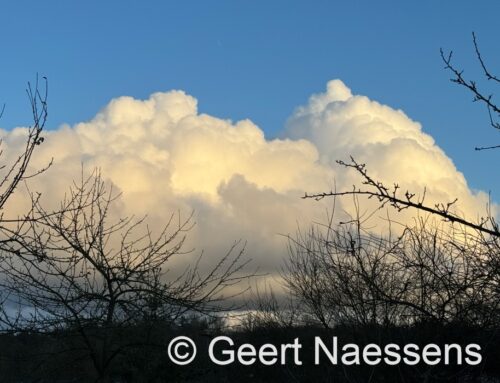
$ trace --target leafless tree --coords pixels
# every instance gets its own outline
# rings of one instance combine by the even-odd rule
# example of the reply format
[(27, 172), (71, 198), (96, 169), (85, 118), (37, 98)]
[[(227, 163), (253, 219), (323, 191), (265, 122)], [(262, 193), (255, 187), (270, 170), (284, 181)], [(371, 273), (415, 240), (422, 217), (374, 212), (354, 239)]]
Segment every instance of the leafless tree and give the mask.
[[(36, 149), (44, 140), (42, 133), (46, 123), (48, 115), (47, 99), (48, 95), (48, 85), (47, 78), (43, 76), (43, 81), (41, 85), (37, 76), (35, 84), (28, 83), (28, 86), (26, 90), (32, 111), (33, 123), (27, 130), (26, 142), (23, 151), (11, 163), (7, 163), (0, 165), (0, 213), (9, 198), (21, 182), (30, 178), (44, 171), (49, 164), (32, 174), (26, 174), (27, 169), (33, 154)], [(4, 113), (4, 108), (1, 109), (0, 116)], [(0, 150), (0, 156), (4, 155), (3, 150)], [(3, 141), (0, 138), (0, 146)]]
[(498, 325), (500, 318), (500, 297), (498, 267), (500, 248), (498, 242), (490, 241), (473, 231), (461, 231), (429, 219), (417, 219), (414, 225), (406, 227), (401, 235), (377, 235), (363, 229), (359, 219), (340, 225), (334, 225), (332, 219), (326, 225), (316, 225), (306, 232), (290, 238), (290, 253), (284, 275), (285, 283), (290, 292), (304, 304), (310, 314), (327, 329), (341, 324), (368, 325), (410, 325), (424, 321), (431, 321), (443, 324), (456, 322), (487, 326)]
[(74, 332), (81, 343), (81, 350), (72, 350), (77, 355), (89, 356), (100, 379), (106, 381), (111, 363), (125, 349), (133, 346), (137, 339), (126, 340), (119, 332), (130, 326), (155, 323), (174, 324), (184, 315), (196, 313), (211, 315), (232, 308), (221, 304), (242, 291), (236, 285), (249, 276), (241, 273), (247, 262), (242, 261), (243, 247), (237, 243), (210, 269), (203, 273), (200, 266), (201, 256), (185, 270), (177, 273), (168, 269), (173, 258), (182, 256), (189, 252), (184, 249), (185, 236), (193, 226), (191, 216), (183, 220), (178, 213), (170, 216), (163, 228), (149, 229), (145, 219), (124, 218), (113, 221), (110, 213), (117, 196), (105, 183), (98, 171), (73, 185), (58, 209), (49, 212), (44, 208), (37, 193), (32, 195), (33, 207), (29, 215), (13, 229), (4, 229), (4, 236), (10, 239), (2, 244), (2, 259), (0, 263), (1, 287), (4, 294), (4, 307), (15, 306), (18, 310), (16, 315), (4, 309), (0, 318), (5, 328), (15, 331)]

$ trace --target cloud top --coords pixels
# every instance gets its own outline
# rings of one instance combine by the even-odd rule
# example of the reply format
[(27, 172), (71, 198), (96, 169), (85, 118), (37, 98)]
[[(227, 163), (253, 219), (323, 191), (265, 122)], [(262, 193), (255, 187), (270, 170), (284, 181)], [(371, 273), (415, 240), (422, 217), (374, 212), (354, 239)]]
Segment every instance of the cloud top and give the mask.
[[(233, 122), (197, 112), (197, 99), (181, 91), (154, 93), (146, 101), (124, 96), (114, 99), (89, 121), (47, 132), (45, 141), (36, 154), (33, 166), (41, 166), (54, 157), (54, 167), (32, 181), (31, 189), (41, 191), (48, 203), (55, 203), (61, 198), (73, 179), (78, 178), (83, 164), (86, 171), (98, 166), (104, 175), (122, 194), (119, 213), (124, 215), (148, 213), (152, 221), (158, 224), (177, 209), (188, 214), (193, 209), (198, 223), (191, 236), (191, 244), (198, 249), (206, 248), (209, 254), (222, 255), (234, 239), (247, 239), (247, 253), (266, 271), (276, 271), (286, 253), (285, 240), (279, 234), (293, 233), (298, 225), (307, 225), (324, 217), (325, 203), (299, 199), (304, 193), (329, 190), (335, 180), (338, 189), (350, 189), (360, 179), (336, 165), (335, 160), (353, 156), (360, 162), (366, 163), (373, 177), (388, 183), (396, 182), (419, 193), (426, 187), (428, 201), (446, 202), (458, 198), (461, 211), (471, 218), (483, 212), (487, 201), (486, 193), (471, 191), (464, 177), (429, 135), (423, 132), (420, 124), (412, 120), (404, 113), (360, 95), (354, 95), (340, 79), (328, 82), (325, 92), (312, 95), (307, 104), (297, 108), (286, 125), (284, 139), (267, 140), (261, 129), (249, 120)], [(20, 150), (23, 144), (22, 127), (3, 132), (7, 157)], [(11, 209), (20, 210), (27, 205), (19, 192), (10, 204)]]

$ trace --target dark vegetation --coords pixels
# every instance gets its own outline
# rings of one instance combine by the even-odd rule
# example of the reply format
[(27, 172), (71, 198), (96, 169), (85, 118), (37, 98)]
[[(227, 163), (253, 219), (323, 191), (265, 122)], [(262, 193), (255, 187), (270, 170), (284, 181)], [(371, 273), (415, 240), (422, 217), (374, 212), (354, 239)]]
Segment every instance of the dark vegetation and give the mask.
[[(22, 216), (9, 219), (2, 212), (0, 230), (0, 382), (321, 382), (491, 382), (500, 381), (500, 231), (492, 213), (476, 221), (454, 214), (455, 201), (431, 206), (410, 191), (402, 192), (398, 186), (388, 187), (370, 177), (365, 165), (352, 161), (339, 163), (360, 173), (362, 186), (349, 190), (314, 194), (305, 198), (352, 197), (358, 206), (362, 197), (378, 199), (381, 208), (412, 209), (419, 212), (412, 225), (405, 225), (382, 235), (373, 234), (358, 215), (343, 224), (335, 221), (334, 211), (326, 221), (289, 237), (288, 257), (282, 272), (284, 293), (258, 292), (246, 308), (252, 309), (232, 328), (223, 318), (225, 313), (237, 311), (243, 307), (233, 305), (245, 290), (239, 283), (256, 275), (247, 273), (241, 244), (233, 244), (211, 269), (203, 270), (197, 257), (186, 270), (171, 269), (172, 261), (191, 252), (183, 245), (192, 225), (191, 218), (173, 214), (162, 228), (149, 229), (146, 218), (123, 218), (113, 221), (111, 212), (117, 195), (108, 187), (97, 171), (75, 182), (57, 209), (46, 209), (39, 194), (31, 193), (31, 209)], [(314, 336), (320, 336), (327, 342), (336, 335), (341, 343), (373, 344), (480, 344), (483, 361), (477, 366), (462, 364), (375, 366), (312, 365)], [(219, 368), (208, 359), (207, 346), (213, 337), (223, 334), (230, 335), (236, 344), (291, 343), (296, 337), (301, 340), (303, 366), (288, 364), (243, 366), (237, 363)], [(4, 163), (0, 180), (0, 210), (19, 185), (47, 168), (43, 165), (33, 174), (26, 173), (33, 153), (42, 142), (47, 111), (46, 83), (37, 84), (27, 89), (33, 112), (34, 125), (28, 130), (25, 149), (12, 163)], [(475, 100), (486, 105), (492, 128), (497, 130), (499, 111), (492, 96), (485, 95), (477, 83), (468, 79), (452, 64), (452, 55), (441, 54), (454, 82), (473, 92)], [(167, 343), (178, 334), (193, 338), (199, 350), (197, 359), (189, 366), (178, 366), (168, 361)], [(474, 36), (473, 42), (482, 71), (489, 82), (497, 83), (499, 79), (488, 70)], [(494, 145), (480, 149), (498, 148)]]
[[(290, 327), (259, 325), (238, 330), (224, 330), (203, 320), (192, 319), (181, 325), (173, 326), (168, 323), (157, 323), (154, 329), (148, 324), (144, 327), (114, 329), (112, 337), (116, 345), (127, 339), (127, 349), (114, 360), (108, 371), (108, 381), (119, 382), (285, 382), (293, 381), (306, 382), (471, 382), (479, 381), (492, 382), (498, 381), (500, 374), (498, 343), (500, 339), (497, 331), (471, 327), (457, 323), (446, 325), (430, 322), (421, 323), (409, 326), (353, 325), (340, 325), (328, 330), (312, 324)], [(2, 382), (94, 382), (99, 378), (79, 337), (69, 329), (61, 332), (47, 333), (4, 334), (0, 337)], [(420, 345), (454, 343), (464, 346), (473, 342), (483, 345), (483, 362), (478, 366), (458, 365), (454, 364), (430, 366), (420, 363), (415, 366), (389, 366), (385, 365), (371, 366), (365, 364), (350, 366), (332, 365), (323, 357), (321, 365), (315, 366), (313, 359), (315, 336), (320, 336), (327, 344), (332, 335), (338, 336), (340, 344), (355, 343), (362, 347), (369, 343), (385, 344), (390, 343), (404, 344), (413, 343)], [(257, 347), (265, 343), (279, 344), (292, 342), (297, 336), (303, 345), (301, 352), (302, 366), (295, 366), (289, 357), (286, 365), (265, 366), (259, 363), (247, 367), (237, 363), (226, 366), (217, 366), (208, 359), (208, 345), (213, 336), (227, 333), (237, 345), (250, 343)], [(199, 355), (190, 366), (177, 366), (169, 361), (166, 350), (168, 341), (178, 335), (188, 335), (197, 343)], [(132, 338), (139, 341), (131, 348), (129, 343)]]

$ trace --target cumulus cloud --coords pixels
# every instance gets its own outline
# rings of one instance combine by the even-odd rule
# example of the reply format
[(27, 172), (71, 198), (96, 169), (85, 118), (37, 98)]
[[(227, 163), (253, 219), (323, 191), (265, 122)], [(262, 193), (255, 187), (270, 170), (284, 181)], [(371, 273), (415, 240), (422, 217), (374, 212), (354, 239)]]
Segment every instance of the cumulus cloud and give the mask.
[[(190, 236), (190, 246), (206, 250), (208, 260), (224, 254), (233, 241), (239, 239), (248, 240), (247, 253), (263, 271), (272, 272), (278, 269), (286, 252), (286, 241), (280, 234), (294, 233), (298, 225), (305, 225), (323, 218), (328, 201), (322, 203), (298, 198), (305, 193), (330, 189), (335, 178), (337, 188), (351, 188), (358, 180), (355, 175), (335, 165), (335, 159), (346, 159), (350, 155), (367, 164), (374, 177), (387, 182), (396, 181), (412, 190), (420, 191), (426, 185), (429, 201), (449, 201), (458, 196), (461, 210), (470, 216), (482, 211), (487, 201), (485, 193), (473, 193), (468, 187), (464, 177), (428, 134), (423, 133), (420, 124), (412, 120), (401, 111), (382, 105), (363, 96), (353, 95), (350, 89), (339, 80), (329, 81), (325, 92), (311, 96), (307, 104), (296, 109), (286, 125), (284, 139), (267, 140), (262, 130), (249, 120), (234, 122), (197, 112), (197, 99), (180, 91), (153, 94), (146, 101), (123, 96), (113, 100), (89, 121), (48, 131), (44, 144), (40, 146), (33, 164), (40, 167), (54, 157), (54, 165), (45, 173), (33, 180), (30, 187), (41, 192), (48, 204), (55, 203), (61, 198), (73, 179), (79, 177), (82, 162), (87, 172), (98, 166), (104, 175), (122, 194), (119, 203), (119, 214), (149, 214), (150, 220), (158, 225), (168, 217), (172, 211), (179, 210), (187, 215), (194, 209), (197, 224)], [(21, 149), (23, 128), (3, 132), (7, 156)], [(26, 204), (24, 195), (18, 192), (10, 202), (9, 209), (20, 211)]]
[[(457, 213), (464, 215), (471, 219), (476, 219), (478, 215), (484, 215), (488, 197), (484, 192), (472, 192), (468, 186), (465, 177), (456, 168), (452, 161), (436, 144), (431, 136), (423, 132), (420, 124), (410, 119), (404, 112), (379, 103), (361, 95), (353, 95), (350, 89), (339, 79), (328, 82), (326, 92), (311, 96), (307, 105), (299, 107), (290, 118), (286, 127), (287, 136), (296, 139), (306, 139), (315, 145), (320, 155), (320, 163), (336, 169), (336, 180), (338, 189), (350, 190), (353, 184), (359, 184), (359, 177), (351, 172), (339, 170), (335, 163), (337, 159), (348, 160), (351, 155), (360, 163), (366, 163), (370, 176), (390, 186), (397, 182), (402, 189), (418, 193), (422, 196), (425, 188), (426, 202), (432, 206), (436, 203), (447, 203), (457, 198)], [(407, 219), (416, 212), (407, 212), (403, 218)]]

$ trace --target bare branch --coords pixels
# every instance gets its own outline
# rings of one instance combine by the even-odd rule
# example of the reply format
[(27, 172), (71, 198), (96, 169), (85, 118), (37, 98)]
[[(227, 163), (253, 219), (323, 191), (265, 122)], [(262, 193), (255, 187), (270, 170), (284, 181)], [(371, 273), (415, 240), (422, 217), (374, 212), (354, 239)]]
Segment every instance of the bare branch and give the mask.
[(498, 237), (500, 237), (500, 233), (498, 225), (493, 217), (482, 218), (479, 223), (474, 223), (455, 214), (450, 210), (457, 200), (445, 203), (437, 204), (433, 207), (425, 205), (425, 196), (420, 200), (415, 200), (415, 194), (407, 191), (401, 197), (399, 191), (400, 187), (396, 183), (391, 190), (380, 182), (374, 180), (368, 175), (365, 164), (359, 164), (351, 156), (351, 162), (347, 163), (342, 161), (337, 161), (337, 163), (347, 168), (351, 168), (357, 171), (363, 178), (362, 184), (366, 186), (366, 189), (360, 189), (355, 187), (350, 191), (332, 191), (324, 193), (306, 194), (301, 198), (319, 200), (326, 197), (330, 197), (350, 195), (363, 195), (369, 198), (376, 198), (380, 203), (380, 209), (388, 204), (399, 211), (409, 208), (413, 208), (439, 216), (452, 223), (457, 223), (471, 228), (480, 232)]

